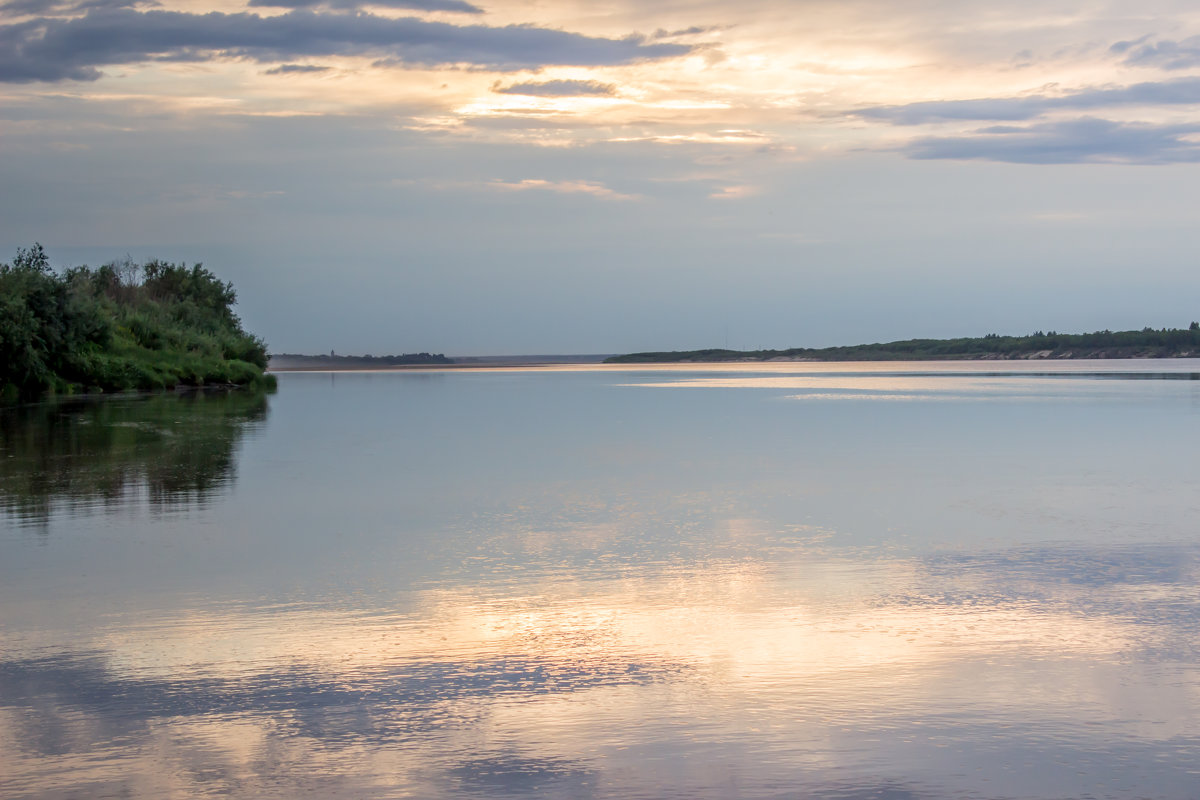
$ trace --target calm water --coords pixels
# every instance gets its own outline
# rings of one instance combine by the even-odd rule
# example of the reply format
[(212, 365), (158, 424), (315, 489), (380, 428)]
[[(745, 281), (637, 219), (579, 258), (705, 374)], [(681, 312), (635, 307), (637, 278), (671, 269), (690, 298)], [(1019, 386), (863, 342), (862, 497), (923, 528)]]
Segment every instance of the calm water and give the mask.
[(1200, 798), (1200, 361), (1048, 365), (786, 365), (752, 368), (281, 374), (279, 394), (118, 399), (0, 411), (0, 798), (342, 797), (371, 798)]

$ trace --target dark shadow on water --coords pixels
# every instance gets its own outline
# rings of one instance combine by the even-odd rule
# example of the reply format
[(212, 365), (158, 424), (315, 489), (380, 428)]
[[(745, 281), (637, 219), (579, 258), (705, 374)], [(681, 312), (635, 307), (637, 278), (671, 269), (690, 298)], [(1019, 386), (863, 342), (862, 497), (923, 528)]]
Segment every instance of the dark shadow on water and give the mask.
[[(510, 697), (516, 699), (569, 694), (602, 687), (642, 686), (678, 678), (686, 668), (676, 664), (628, 662), (615, 657), (583, 665), (546, 660), (503, 657), (478, 661), (418, 661), (359, 674), (352, 679), (297, 667), (230, 677), (212, 676), (148, 677), (123, 674), (110, 668), (101, 652), (72, 652), (44, 657), (0, 661), (0, 708), (16, 709), (21, 728), (16, 737), (23, 751), (47, 757), (88, 750), (115, 738), (147, 738), (156, 719), (221, 718), (240, 714), (275, 718), (292, 735), (325, 742), (365, 741), (379, 745), (452, 724), (462, 701)], [(78, 720), (82, 714), (90, 720), (87, 729), (93, 741), (83, 741), (69, 720)]]
[(246, 434), (262, 424), (268, 413), (267, 396), (262, 392), (222, 391), (110, 398), (76, 398), (0, 410), (0, 511), (22, 526), (46, 526), (56, 508), (118, 507), (141, 495), (152, 508), (166, 509), (201, 506), (234, 482), (237, 448)]
[(469, 759), (448, 772), (454, 782), (452, 795), (466, 793), (488, 797), (538, 794), (560, 798), (583, 799), (597, 796), (598, 777), (595, 772), (572, 760), (550, 757), (532, 758), (510, 752)]

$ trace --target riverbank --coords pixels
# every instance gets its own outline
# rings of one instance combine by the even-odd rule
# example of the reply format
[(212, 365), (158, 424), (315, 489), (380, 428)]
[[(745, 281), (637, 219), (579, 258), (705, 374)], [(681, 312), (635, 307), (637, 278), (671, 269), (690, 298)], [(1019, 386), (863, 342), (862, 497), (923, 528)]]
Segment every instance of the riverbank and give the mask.
[(268, 370), (272, 372), (335, 371), (378, 371), (466, 369), (528, 367), (545, 367), (598, 364), (614, 356), (608, 354), (590, 354), (546, 355), (460, 356), (448, 358), (443, 362), (399, 363), (371, 363), (362, 357), (320, 356), (297, 356), (292, 354), (270, 355)]
[(1023, 360), (1094, 360), (1148, 358), (1187, 358), (1200, 356), (1200, 323), (1192, 322), (1188, 329), (1146, 328), (1139, 331), (1101, 331), (1077, 334), (1039, 331), (1027, 336), (1001, 336), (996, 334), (954, 339), (915, 339), (878, 343), (822, 348), (794, 348), (779, 350), (740, 351), (716, 348), (686, 351), (641, 352), (611, 357), (605, 363), (683, 363), (800, 361), (823, 362), (856, 361)]

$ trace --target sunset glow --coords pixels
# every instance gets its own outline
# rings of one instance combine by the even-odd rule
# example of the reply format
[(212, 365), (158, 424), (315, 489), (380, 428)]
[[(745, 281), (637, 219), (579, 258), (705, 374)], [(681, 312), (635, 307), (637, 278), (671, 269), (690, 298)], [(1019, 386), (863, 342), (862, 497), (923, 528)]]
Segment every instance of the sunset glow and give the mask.
[[(707, 346), (728, 325), (738, 346), (815, 346), (914, 336), (980, 335), (993, 327), (1017, 334), (1038, 327), (1079, 330), (1180, 323), (1200, 284), (1169, 266), (1200, 243), (1182, 208), (1192, 199), (1200, 120), (1200, 12), (1181, 2), (1119, 3), (1098, 10), (1023, 2), (1003, 5), (854, 2), (529, 3), (452, 0), (168, 0), (164, 2), (13, 0), (0, 7), (0, 156), (8, 198), (0, 212), (0, 246), (42, 241), (62, 263), (101, 262), (158, 243), (173, 257), (222, 262), (241, 290), (242, 313), (282, 350), (388, 349), (612, 352)], [(1048, 320), (1037, 286), (1079, 284), (1082, 271), (1088, 300)], [(289, 324), (283, 311), (319, 296), (330, 314), (323, 334)], [(345, 256), (355, 265), (349, 282), (379, 302), (355, 306), (319, 265)], [(447, 316), (418, 320), (436, 297), (471, 286)], [(1150, 283), (1125, 286), (1121, 271), (1153, 252)], [(179, 185), (222, 200), (206, 206), (204, 220), (179, 199)], [(501, 325), (498, 299), (529, 310), (524, 326)], [(274, 277), (285, 262), (317, 283), (279, 287)], [(654, 313), (627, 301), (633, 283), (656, 299)], [(483, 265), (503, 279), (503, 290), (470, 279)], [(631, 320), (618, 331), (606, 330), (606, 305)], [(694, 275), (681, 294), (670, 276), (685, 263)], [(613, 198), (636, 198), (645, 208), (628, 218)], [(756, 276), (748, 283), (724, 268), (732, 258)], [(1174, 286), (1172, 308), (1155, 306), (1166, 283)], [(545, 259), (574, 265), (548, 279)], [(503, 328), (504, 338), (491, 344), (482, 331)], [(897, 296), (912, 316), (888, 311)], [(556, 303), (526, 305), (547, 292)]]

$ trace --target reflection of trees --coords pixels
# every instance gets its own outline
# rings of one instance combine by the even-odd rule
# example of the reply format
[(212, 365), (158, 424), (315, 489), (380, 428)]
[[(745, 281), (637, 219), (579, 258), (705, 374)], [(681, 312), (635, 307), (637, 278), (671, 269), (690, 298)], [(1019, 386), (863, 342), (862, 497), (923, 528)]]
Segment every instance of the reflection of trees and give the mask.
[(202, 503), (234, 479), (236, 448), (244, 433), (265, 419), (268, 407), (265, 394), (239, 391), (121, 398), (77, 398), (0, 410), (0, 508), (27, 523), (47, 522), (56, 501), (73, 506), (116, 506), (143, 492), (151, 506), (168, 507)]

